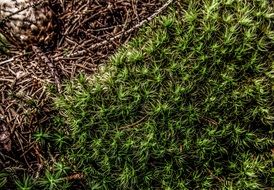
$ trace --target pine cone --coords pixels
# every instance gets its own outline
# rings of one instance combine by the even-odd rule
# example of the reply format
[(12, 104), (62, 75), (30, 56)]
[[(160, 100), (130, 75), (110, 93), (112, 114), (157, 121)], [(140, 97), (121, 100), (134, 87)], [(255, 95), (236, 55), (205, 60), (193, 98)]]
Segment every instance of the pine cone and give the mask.
[(52, 43), (52, 39), (54, 35), (53, 28), (53, 14), (48, 2), (39, 2), (35, 0), (0, 0), (0, 18), (2, 21), (2, 28), (4, 33), (10, 41), (14, 44), (26, 47), (32, 44), (46, 46), (50, 45)]

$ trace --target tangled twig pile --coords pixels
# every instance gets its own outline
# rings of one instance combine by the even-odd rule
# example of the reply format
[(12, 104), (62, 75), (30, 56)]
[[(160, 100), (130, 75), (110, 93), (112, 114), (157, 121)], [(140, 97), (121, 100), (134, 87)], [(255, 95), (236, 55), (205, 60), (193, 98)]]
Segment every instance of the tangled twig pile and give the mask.
[(104, 62), (109, 55), (121, 44), (125, 43), (133, 35), (136, 29), (162, 11), (171, 1), (165, 4), (160, 0), (113, 0), (109, 1), (93, 0), (77, 0), (71, 1), (53, 0), (51, 3), (51, 9), (57, 19), (55, 23), (55, 32), (59, 32), (58, 38), (54, 39), (55, 47), (48, 48), (32, 46), (35, 48), (25, 51), (12, 46), (11, 50), (6, 54), (2, 54), (0, 58), (0, 85), (1, 93), (0, 116), (0, 169), (15, 166), (20, 169), (28, 168), (29, 171), (33, 171), (40, 167), (41, 163), (41, 149), (33, 139), (32, 134), (40, 127), (44, 127), (49, 122), (52, 109), (50, 106), (51, 98), (46, 88), (52, 86), (57, 86), (60, 92), (61, 86), (57, 82), (66, 79), (70, 79), (82, 72), (89, 73), (96, 71), (97, 65)]

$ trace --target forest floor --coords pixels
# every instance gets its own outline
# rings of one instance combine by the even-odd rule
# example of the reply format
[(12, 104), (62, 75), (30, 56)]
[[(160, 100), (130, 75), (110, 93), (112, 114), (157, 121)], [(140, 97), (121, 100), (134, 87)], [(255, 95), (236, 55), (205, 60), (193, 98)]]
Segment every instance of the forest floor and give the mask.
[(158, 9), (162, 7), (164, 1), (154, 0), (98, 1), (80, 0), (76, 0), (66, 4), (62, 1), (56, 0), (52, 6), (52, 9), (58, 21), (58, 25), (56, 30), (57, 36), (53, 42), (53, 46), (49, 48), (41, 47), (38, 49), (26, 49), (16, 44), (10, 44), (8, 52), (0, 54), (0, 91), (1, 95), (0, 110), (0, 170), (6, 170), (16, 172), (21, 171), (25, 171), (36, 174), (40, 167), (41, 159), (44, 158), (44, 152), (36, 142), (33, 136), (36, 132), (43, 129), (50, 124), (56, 110), (52, 107), (53, 95), (63, 92), (63, 87), (62, 83), (73, 79), (81, 73), (92, 75), (97, 71), (98, 65), (104, 64), (110, 55), (114, 53), (118, 47), (126, 43), (135, 35), (139, 28), (145, 24), (156, 15), (153, 16)]
[[(9, 57), (3, 57), (0, 72), (5, 83), (1, 84), (2, 92), (2, 102), (0, 112), (6, 130), (1, 131), (7, 138), (2, 142), (1, 157), (0, 187), (8, 189), (188, 189), (272, 189), (274, 185), (273, 171), (274, 145), (273, 127), (274, 121), (274, 54), (274, 5), (273, 1), (195, 0), (172, 1), (120, 1), (98, 2), (91, 7), (89, 12), (81, 10), (89, 5), (80, 0), (78, 6), (55, 8), (64, 26), (54, 48), (44, 52), (34, 48), (31, 52), (18, 53)], [(49, 68), (48, 63), (54, 64), (54, 72)], [(71, 14), (73, 8), (78, 14)]]

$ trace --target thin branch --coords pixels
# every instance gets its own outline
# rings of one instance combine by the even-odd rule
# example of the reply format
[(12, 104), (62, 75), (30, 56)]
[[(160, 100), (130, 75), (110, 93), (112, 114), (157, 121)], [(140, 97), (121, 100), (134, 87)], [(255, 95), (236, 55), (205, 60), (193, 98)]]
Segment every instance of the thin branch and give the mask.
[(57, 72), (51, 60), (43, 53), (41, 49), (36, 46), (32, 46), (33, 51), (38, 55), (40, 55), (42, 60), (44, 60), (44, 61), (47, 65), (50, 70), (52, 77), (54, 77), (56, 86), (59, 93), (61, 92), (61, 85), (60, 80), (58, 76)]
[(13, 62), (17, 56), (11, 58), (0, 62), (0, 66), (1, 66), (8, 63)]
[[(109, 44), (109, 43), (114, 41), (120, 38), (125, 35), (127, 35), (131, 33), (145, 24), (150, 21), (166, 9), (173, 1), (174, 0), (168, 0), (162, 7), (157, 10), (150, 16), (134, 26), (128, 30), (115, 36), (111, 38), (98, 43), (92, 45), (87, 49), (75, 52), (75, 53), (70, 54), (70, 55), (65, 57), (65, 58), (69, 57), (73, 57), (80, 56), (84, 54), (93, 49), (95, 49), (102, 46)], [(54, 61), (57, 61), (64, 58), (64, 56), (60, 56), (62, 57), (56, 57), (55, 56)]]
[(148, 117), (147, 115), (145, 116), (136, 122), (125, 126), (119, 128), (119, 130), (132, 128), (133, 127), (139, 124)]

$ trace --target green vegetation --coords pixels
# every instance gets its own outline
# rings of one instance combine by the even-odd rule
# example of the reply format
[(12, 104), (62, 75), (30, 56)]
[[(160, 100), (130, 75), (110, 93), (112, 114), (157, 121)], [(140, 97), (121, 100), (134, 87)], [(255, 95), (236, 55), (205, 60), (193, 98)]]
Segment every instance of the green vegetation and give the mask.
[(4, 36), (4, 35), (0, 33), (0, 53), (7, 53), (9, 44), (7, 40)]
[[(49, 146), (59, 154), (58, 163), (49, 167), (43, 178), (32, 183), (46, 189), (65, 189), (71, 185), (65, 177), (74, 173), (83, 173), (84, 177), (83, 183), (90, 189), (234, 189), (266, 189), (274, 187), (273, 151), (274, 145), (273, 135), (274, 109), (274, 26), (274, 2), (262, 0), (184, 0), (173, 5), (165, 16), (162, 16), (140, 31), (139, 35), (112, 57), (109, 64), (101, 68), (100, 72), (89, 78), (82, 75), (75, 81), (68, 82), (64, 94), (56, 99), (55, 105), (61, 114), (55, 118), (55, 126), (51, 132), (38, 132), (35, 136), (38, 141), (42, 140), (44, 146)], [(30, 187), (31, 179), (26, 178), (16, 183), (17, 187)]]

